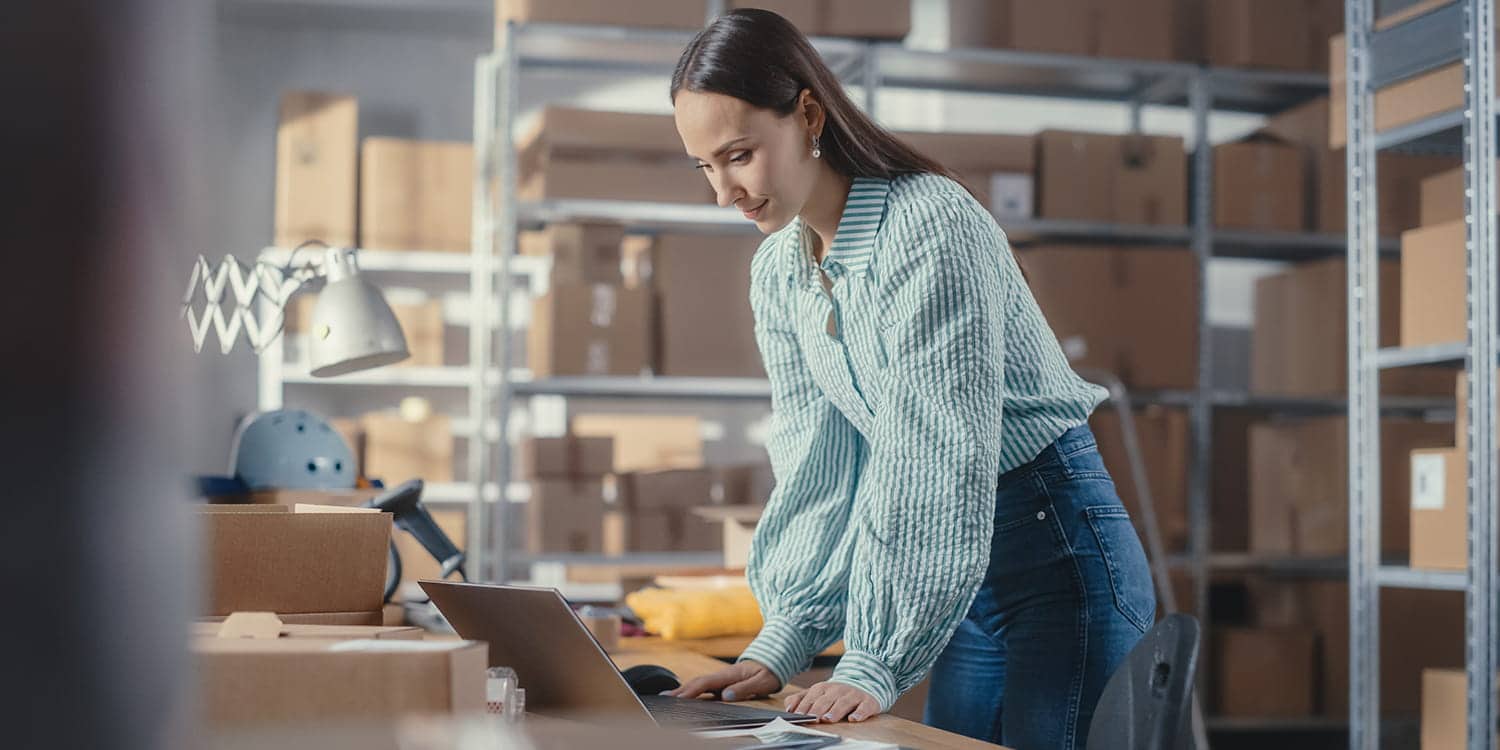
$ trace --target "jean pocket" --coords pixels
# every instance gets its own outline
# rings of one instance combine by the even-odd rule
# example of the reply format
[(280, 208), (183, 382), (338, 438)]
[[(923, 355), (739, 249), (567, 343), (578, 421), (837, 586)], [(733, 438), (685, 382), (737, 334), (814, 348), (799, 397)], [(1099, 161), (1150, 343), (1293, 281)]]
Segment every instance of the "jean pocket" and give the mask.
[(1116, 608), (1122, 615), (1143, 632), (1150, 627), (1155, 617), (1156, 601), (1149, 565), (1142, 546), (1126, 510), (1119, 506), (1097, 506), (1086, 509), (1085, 514), (1105, 565)]

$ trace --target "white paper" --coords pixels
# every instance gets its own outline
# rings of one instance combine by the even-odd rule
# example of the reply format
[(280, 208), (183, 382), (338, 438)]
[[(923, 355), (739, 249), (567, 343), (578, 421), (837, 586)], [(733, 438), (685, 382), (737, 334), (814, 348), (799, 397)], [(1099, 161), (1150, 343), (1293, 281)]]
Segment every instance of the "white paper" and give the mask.
[(1411, 455), (1411, 509), (1416, 510), (1443, 510), (1445, 502), (1446, 459), (1442, 454), (1429, 453)]
[[(743, 737), (754, 737), (759, 740), (785, 733), (802, 734), (823, 737), (836, 736), (831, 733), (813, 729), (807, 726), (789, 723), (780, 717), (763, 726), (751, 729), (713, 730), (696, 732), (698, 736), (710, 738)], [(844, 738), (836, 747), (842, 750), (893, 750), (900, 747), (896, 744)]]

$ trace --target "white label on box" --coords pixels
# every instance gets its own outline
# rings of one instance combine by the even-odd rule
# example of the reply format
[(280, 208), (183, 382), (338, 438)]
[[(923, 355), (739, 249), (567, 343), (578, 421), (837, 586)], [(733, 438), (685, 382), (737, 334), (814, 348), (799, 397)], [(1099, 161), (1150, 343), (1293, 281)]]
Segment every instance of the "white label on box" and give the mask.
[(1001, 219), (1027, 219), (1032, 217), (1034, 213), (1033, 201), (1034, 189), (1032, 175), (1022, 173), (993, 173), (990, 179), (990, 210), (995, 217)]
[(585, 367), (588, 373), (594, 375), (607, 375), (610, 370), (610, 356), (609, 343), (605, 341), (593, 340), (588, 343)]
[(361, 639), (339, 642), (326, 649), (331, 652), (376, 652), (381, 653), (414, 652), (425, 653), (457, 650), (469, 646), (473, 641), (458, 640), (454, 641), (383, 640), (379, 639)]
[(1411, 510), (1443, 510), (1445, 502), (1446, 460), (1442, 454), (1428, 453), (1420, 453), (1411, 455)]
[(612, 286), (604, 284), (595, 284), (592, 289), (592, 303), (590, 320), (593, 325), (602, 328), (607, 328), (611, 326), (615, 316), (617, 303), (615, 290)]

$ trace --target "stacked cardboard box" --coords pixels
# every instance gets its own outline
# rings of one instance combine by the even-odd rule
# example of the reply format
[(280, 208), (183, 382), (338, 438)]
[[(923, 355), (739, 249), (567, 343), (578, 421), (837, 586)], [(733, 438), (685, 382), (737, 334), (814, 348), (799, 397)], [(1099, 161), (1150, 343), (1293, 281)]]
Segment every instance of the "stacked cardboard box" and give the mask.
[(1307, 224), (1307, 210), (1304, 156), (1301, 150), (1292, 144), (1261, 136), (1214, 147), (1214, 224), (1219, 228), (1295, 232), (1302, 231)]
[(1027, 0), (949, 0), (947, 39), (950, 48), (989, 47), (1051, 53), (1134, 59), (1169, 60), (1197, 60), (1199, 50), (1196, 29), (1202, 18), (1194, 4), (1180, 0), (1143, 0), (1126, 4), (1107, 0), (1056, 0), (1044, 3)]
[(709, 183), (692, 167), (670, 116), (547, 107), (532, 128), (518, 140), (518, 195), (524, 201), (563, 198), (705, 203), (714, 199)]
[(1408, 347), (1463, 342), (1467, 335), (1466, 222), (1462, 219), (1423, 227), (1403, 233), (1401, 240), (1400, 344)]
[(601, 284), (618, 285), (622, 282), (621, 267), (621, 246), (624, 239), (624, 229), (619, 225), (600, 223), (552, 224), (542, 230), (522, 232), (518, 242), (518, 252), (523, 255), (552, 257), (551, 280), (553, 284)]
[(951, 170), (974, 194), (977, 199), (998, 217), (1012, 219), (1029, 218), (1034, 214), (1036, 148), (1033, 136), (975, 133), (943, 133), (904, 131), (896, 134), (902, 141)]
[[(1328, 143), (1330, 104), (1328, 97), (1320, 97), (1271, 117), (1259, 132), (1302, 147), (1305, 166), (1305, 183), (1308, 193), (1308, 229), (1326, 233), (1346, 232), (1347, 216), (1346, 190), (1347, 176), (1346, 150), (1342, 148), (1331, 148)], [(1437, 222), (1425, 219), (1420, 208), (1422, 188), (1428, 178), (1455, 168), (1456, 160), (1447, 157), (1383, 153), (1378, 156), (1377, 172), (1379, 233), (1383, 236), (1393, 236), (1418, 226)]]
[(559, 553), (602, 553), (605, 549), (603, 533), (606, 504), (611, 501), (616, 491), (614, 482), (603, 477), (577, 477), (571, 478), (535, 479), (530, 482), (531, 496), (526, 505), (526, 548), (534, 554)]
[(336, 247), (355, 246), (358, 109), (354, 96), (311, 92), (288, 92), (281, 98), (276, 151), (274, 243), (279, 246), (291, 248), (309, 240), (320, 240)]
[(1036, 214), (1043, 218), (1179, 226), (1186, 223), (1187, 189), (1187, 161), (1181, 137), (1106, 134), (1048, 130), (1037, 135), (1036, 186)]
[[(1342, 395), (1347, 389), (1347, 278), (1344, 260), (1335, 259), (1298, 264), (1280, 273), (1258, 279), (1254, 294), (1254, 325), (1251, 344), (1251, 391), (1258, 394), (1285, 396), (1329, 397)], [(1452, 391), (1453, 372), (1439, 368), (1403, 368), (1381, 372), (1381, 392), (1394, 395), (1445, 396)], [(1380, 264), (1380, 346), (1395, 346), (1402, 310), (1398, 288), (1400, 265), (1386, 260)]]
[[(1381, 590), (1380, 624), (1381, 710), (1384, 715), (1412, 715), (1421, 709), (1421, 675), (1424, 669), (1460, 667), (1464, 657), (1464, 598), (1461, 592), (1431, 591), (1391, 588)], [(1259, 579), (1252, 582), (1252, 625), (1259, 628), (1306, 628), (1315, 634), (1320, 643), (1315, 677), (1318, 714), (1341, 718), (1348, 715), (1349, 678), (1349, 595), (1346, 581), (1291, 581), (1283, 579)], [(1243, 689), (1231, 685), (1231, 693), (1252, 693), (1258, 683), (1250, 683)], [(1277, 675), (1276, 667), (1261, 667), (1262, 674)], [(1300, 690), (1296, 686), (1278, 682), (1278, 689)]]
[[(572, 0), (562, 3), (539, 0), (496, 0), (497, 40), (501, 38), (500, 30), (506, 22), (592, 24), (683, 29), (697, 29), (704, 25), (707, 5), (701, 0), (641, 0), (626, 4), (611, 0)], [(807, 36), (845, 36), (865, 38), (902, 39), (910, 32), (912, 14), (910, 0), (729, 0), (729, 9), (749, 7), (766, 9), (780, 14)]]
[(360, 247), (371, 249), (469, 252), (471, 245), (471, 218), (474, 159), (472, 145), (466, 142), (425, 141), (378, 137), (365, 139), (362, 145), (360, 183)]
[(1462, 570), (1467, 569), (1468, 549), (1468, 418), (1469, 381), (1467, 374), (1460, 374), (1456, 386), (1456, 422), (1447, 447), (1412, 451), (1410, 457), (1410, 481), (1411, 568)]
[[(1165, 544), (1170, 551), (1184, 551), (1188, 544), (1187, 491), (1190, 426), (1186, 410), (1151, 407), (1135, 412), (1133, 419), (1145, 469), (1145, 477)], [(1142, 540), (1146, 539), (1145, 519), (1124, 440), (1120, 416), (1115, 409), (1105, 408), (1096, 411), (1089, 420), (1103, 460), (1114, 480), (1119, 495), (1128, 510)]]
[(717, 524), (693, 512), (695, 508), (709, 503), (713, 498), (714, 478), (711, 471), (704, 469), (676, 469), (625, 474), (621, 476), (616, 504), (606, 517), (605, 548), (607, 553), (674, 551), (713, 551), (723, 548), (722, 530)]
[(615, 472), (630, 472), (674, 468), (698, 468), (703, 466), (703, 427), (699, 418), (693, 416), (583, 413), (571, 417), (571, 433), (583, 437), (610, 437), (614, 447), (613, 468)]
[[(1341, 416), (1254, 425), (1250, 434), (1250, 551), (1275, 556), (1339, 557), (1348, 553), (1348, 443), (1346, 418)], [(1408, 550), (1409, 531), (1407, 458), (1414, 449), (1448, 445), (1452, 441), (1451, 425), (1403, 419), (1386, 419), (1381, 422), (1382, 477), (1382, 553), (1398, 556)]]
[(275, 612), (292, 624), (380, 625), (388, 545), (391, 534), (391, 515), (377, 512), (318, 512), (317, 508), (270, 505), (221, 505), (201, 507), (199, 514), (204, 530), (207, 570), (203, 615), (220, 617), (243, 611)]
[(656, 344), (653, 359), (655, 373), (665, 376), (711, 377), (766, 377), (754, 335), (754, 321), (750, 303), (750, 262), (760, 243), (755, 239), (707, 235), (667, 234), (632, 242), (629, 283), (649, 291), (655, 301), (653, 338)]
[(1337, 0), (1208, 0), (1205, 9), (1207, 62), (1216, 67), (1242, 67), (1318, 71), (1326, 69), (1329, 38), (1343, 28), (1343, 4)]
[(543, 478), (548, 479), (601, 477), (613, 471), (614, 441), (609, 437), (581, 437), (573, 434), (559, 437), (532, 437), (521, 441), (517, 448), (517, 477), (521, 479)]
[(1092, 367), (1116, 373), (1132, 388), (1192, 388), (1197, 378), (1197, 264), (1192, 254), (1185, 249), (1163, 248), (1036, 247), (1017, 252), (1029, 276), (1031, 290), (1074, 365)]
[(454, 439), (450, 420), (446, 415), (430, 414), (414, 421), (394, 411), (365, 414), (361, 419), (365, 444), (364, 465), (367, 476), (383, 479), (390, 487), (416, 477), (429, 483), (454, 481)]
[(527, 337), (529, 367), (535, 377), (575, 375), (608, 375), (637, 376), (650, 368), (651, 335), (650, 318), (651, 295), (649, 291), (599, 283), (554, 283), (547, 293), (533, 301), (532, 318)]

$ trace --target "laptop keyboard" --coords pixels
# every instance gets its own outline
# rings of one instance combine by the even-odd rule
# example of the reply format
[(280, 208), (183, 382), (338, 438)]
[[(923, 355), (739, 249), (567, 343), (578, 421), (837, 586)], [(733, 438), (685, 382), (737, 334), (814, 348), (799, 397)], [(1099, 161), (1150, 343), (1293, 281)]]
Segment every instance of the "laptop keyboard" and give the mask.
[(762, 720), (768, 722), (778, 717), (790, 717), (794, 715), (753, 707), (715, 701), (653, 695), (640, 698), (653, 717), (661, 724), (684, 725), (711, 725), (731, 721), (743, 721)]

